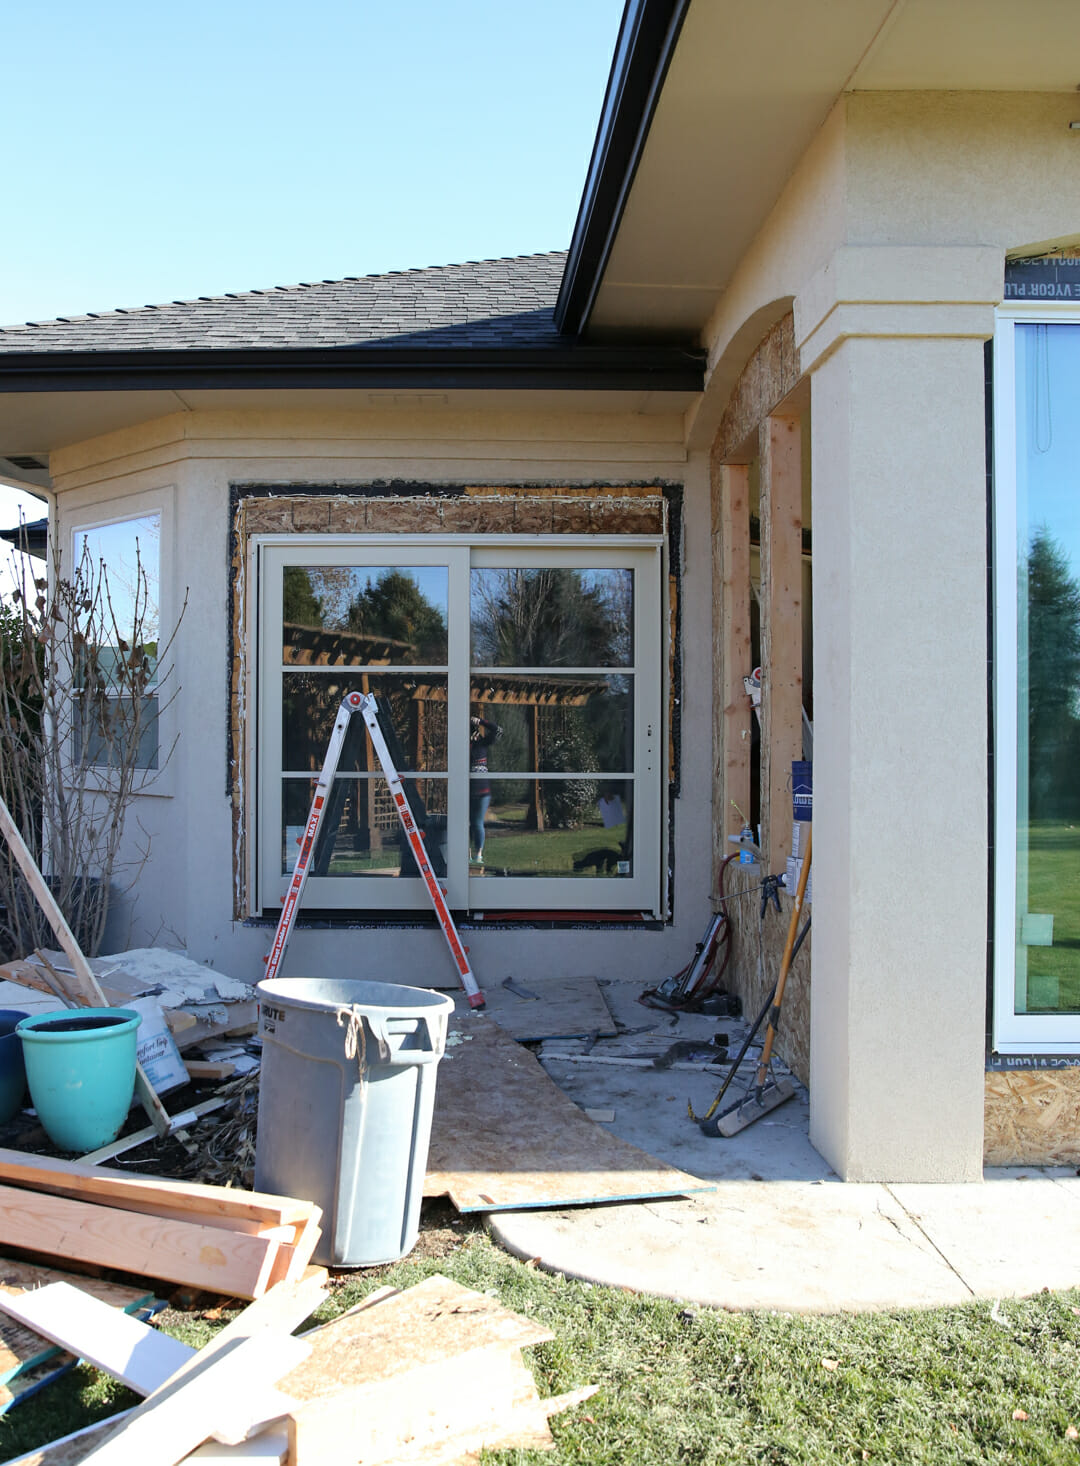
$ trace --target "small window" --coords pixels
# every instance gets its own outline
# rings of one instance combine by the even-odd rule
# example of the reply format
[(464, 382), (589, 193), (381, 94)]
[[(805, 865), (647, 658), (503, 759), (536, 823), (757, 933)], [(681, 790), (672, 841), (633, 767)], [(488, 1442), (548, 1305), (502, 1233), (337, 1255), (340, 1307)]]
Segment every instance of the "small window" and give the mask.
[(160, 629), (160, 513), (148, 514), (74, 531), (72, 578), (98, 601), (95, 642), (83, 663), (72, 669), (80, 709), (74, 721), (75, 759), (105, 768), (118, 766), (132, 739), (136, 750), (132, 767), (155, 772), (159, 766), (158, 693), (158, 660)]
[[(376, 695), (387, 739), (451, 907), (478, 910), (659, 910), (661, 860), (661, 641), (659, 548), (528, 547), (398, 541), (392, 545), (267, 543), (261, 549), (258, 889), (261, 908), (273, 910), (287, 886), (338, 707), (351, 690)], [(367, 910), (424, 908), (426, 898), (362, 720), (356, 718), (343, 752), (306, 891), (312, 909)]]

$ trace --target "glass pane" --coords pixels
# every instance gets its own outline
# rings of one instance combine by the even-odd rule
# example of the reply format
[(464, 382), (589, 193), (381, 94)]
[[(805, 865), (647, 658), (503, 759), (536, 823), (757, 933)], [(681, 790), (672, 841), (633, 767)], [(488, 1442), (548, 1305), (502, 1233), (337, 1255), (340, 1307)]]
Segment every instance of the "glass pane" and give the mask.
[(623, 667), (633, 663), (633, 571), (629, 569), (571, 569), (511, 567), (472, 569), (470, 602), (472, 661), (475, 666), (560, 667)]
[[(325, 759), (333, 726), (343, 698), (351, 692), (373, 693), (379, 701), (382, 730), (397, 771), (443, 772), (447, 769), (446, 724), (447, 679), (445, 675), (363, 674), (345, 677), (309, 672), (285, 672), (283, 678), (282, 750), (283, 768), (289, 772), (321, 770)], [(353, 716), (338, 766), (341, 773), (374, 771), (380, 767), (361, 714)]]
[(484, 719), (483, 743), (473, 739), (471, 749), (485, 751), (490, 772), (624, 773), (633, 771), (633, 675), (579, 677), (537, 673), (473, 676), (470, 686), (471, 713)]
[(154, 694), (139, 699), (137, 704), (129, 698), (96, 698), (88, 705), (80, 698), (75, 700), (72, 722), (73, 753), (76, 765), (82, 763), (84, 740), (88, 765), (118, 767), (122, 761), (121, 754), (134, 740), (138, 750), (130, 767), (141, 770), (155, 770), (159, 767), (158, 698)]
[(102, 644), (94, 648), (95, 667), (116, 685), (115, 669), (121, 659), (129, 661), (133, 648), (139, 647), (152, 668), (157, 656), (160, 631), (159, 595), (161, 515), (155, 513), (75, 532), (73, 582), (84, 586), (92, 596), (99, 587), (104, 620)]
[(1018, 753), (1016, 979), (1017, 1013), (1080, 1013), (1080, 723), (1080, 505), (1076, 466), (1080, 459), (1080, 417), (1075, 408), (1080, 385), (1080, 326), (1061, 324), (1017, 327)]
[(283, 659), (284, 663), (327, 666), (402, 665), (446, 665), (449, 570), (445, 567), (355, 567), (341, 565), (322, 567), (285, 566), (283, 573)]
[[(321, 832), (309, 871), (310, 876), (351, 877), (418, 877), (417, 868), (404, 836), (386, 781), (380, 777), (336, 779), (331, 789)], [(425, 834), (428, 856), (436, 876), (446, 876), (446, 784), (444, 780), (402, 780), (418, 826)], [(316, 781), (306, 779), (285, 779), (283, 786), (282, 815), (282, 875), (292, 873), (310, 811)]]
[(470, 858), (472, 874), (527, 877), (618, 878), (633, 874), (631, 781), (563, 780), (491, 780), (489, 795), (477, 792), (487, 781), (475, 781), (470, 804)]

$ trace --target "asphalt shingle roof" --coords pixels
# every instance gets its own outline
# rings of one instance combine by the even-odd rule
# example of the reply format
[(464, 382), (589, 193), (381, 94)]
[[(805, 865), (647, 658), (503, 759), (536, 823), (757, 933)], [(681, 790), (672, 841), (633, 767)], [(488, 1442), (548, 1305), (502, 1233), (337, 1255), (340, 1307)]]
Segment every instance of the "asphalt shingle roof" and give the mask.
[(546, 253), (267, 289), (0, 328), (0, 353), (272, 348), (400, 347), (444, 349), (565, 346), (552, 318), (566, 257), (565, 252)]

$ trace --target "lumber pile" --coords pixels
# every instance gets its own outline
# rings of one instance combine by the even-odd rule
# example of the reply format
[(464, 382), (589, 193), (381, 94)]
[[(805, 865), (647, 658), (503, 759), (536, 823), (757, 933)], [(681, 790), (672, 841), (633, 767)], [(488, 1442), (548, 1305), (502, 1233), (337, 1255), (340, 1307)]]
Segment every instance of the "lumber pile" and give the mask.
[[(14, 1466), (174, 1466), (182, 1460), (220, 1466), (240, 1460), (275, 1466), (445, 1466), (474, 1459), (481, 1449), (552, 1446), (548, 1418), (594, 1394), (594, 1387), (542, 1401), (520, 1350), (553, 1337), (550, 1331), (504, 1308), (495, 1300), (436, 1276), (405, 1291), (383, 1290), (328, 1324), (294, 1338), (292, 1332), (324, 1295), (317, 1269), (305, 1280), (276, 1286), (237, 1317), (200, 1351), (193, 1351), (128, 1318), (118, 1328), (115, 1312), (93, 1298), (74, 1304), (61, 1283), (20, 1299), (20, 1315), (49, 1328), (51, 1337), (124, 1376), (146, 1398), (135, 1409), (23, 1457)], [(11, 1305), (0, 1293), (0, 1308)]]
[(256, 1299), (277, 1283), (297, 1281), (306, 1271), (320, 1234), (321, 1209), (305, 1200), (115, 1171), (107, 1168), (0, 1149), (0, 1246), (30, 1252), (48, 1262), (92, 1264), (239, 1298)]
[[(0, 1415), (74, 1366), (75, 1358), (13, 1316), (0, 1312)], [(0, 1293), (16, 1298), (54, 1282), (76, 1285), (85, 1293), (123, 1313), (141, 1313), (154, 1306), (153, 1290), (132, 1287), (92, 1277), (80, 1276), (0, 1257)]]

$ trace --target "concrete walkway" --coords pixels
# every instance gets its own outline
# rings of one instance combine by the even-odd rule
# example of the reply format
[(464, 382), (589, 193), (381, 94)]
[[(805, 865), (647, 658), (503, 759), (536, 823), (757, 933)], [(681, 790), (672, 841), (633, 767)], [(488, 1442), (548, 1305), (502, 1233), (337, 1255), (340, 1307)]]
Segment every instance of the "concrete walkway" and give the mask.
[[(576, 1278), (713, 1306), (821, 1312), (943, 1305), (1080, 1286), (1080, 1179), (1074, 1169), (990, 1171), (981, 1185), (842, 1184), (809, 1143), (806, 1091), (731, 1140), (706, 1138), (686, 1114), (687, 1099), (702, 1114), (720, 1086), (717, 1075), (696, 1071), (589, 1062), (570, 1044), (548, 1044), (541, 1053), (548, 1072), (581, 1106), (615, 1113), (607, 1128), (657, 1157), (716, 1184), (716, 1191), (678, 1199), (566, 1209), (492, 1213), (488, 1219), (494, 1238), (511, 1253)], [(669, 1041), (708, 1038), (721, 1029), (738, 1043), (740, 1025), (729, 1020), (682, 1018), (673, 1023), (658, 1013), (659, 1025), (650, 1035), (628, 1035), (592, 1051), (607, 1056), (655, 1051)], [(630, 984), (610, 984), (604, 993), (617, 1018), (629, 1028), (651, 1021)]]

